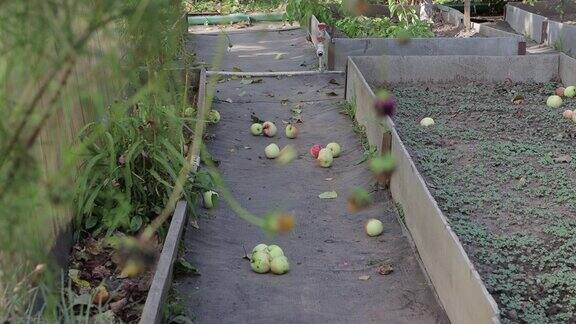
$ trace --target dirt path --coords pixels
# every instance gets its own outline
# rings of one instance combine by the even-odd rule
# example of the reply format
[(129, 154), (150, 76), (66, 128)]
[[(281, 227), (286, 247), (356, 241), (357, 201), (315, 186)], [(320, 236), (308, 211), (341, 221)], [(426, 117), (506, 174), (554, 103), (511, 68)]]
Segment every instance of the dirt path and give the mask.
[[(235, 197), (248, 209), (257, 214), (263, 214), (275, 208), (294, 213), (298, 225), (292, 233), (272, 240), (255, 227), (241, 220), (224, 204), (199, 220), (200, 230), (188, 226), (185, 238), (186, 258), (199, 269), (201, 276), (179, 278), (175, 284), (178, 294), (198, 323), (429, 323), (444, 323), (449, 322), (427, 283), (414, 253), (397, 220), (397, 211), (387, 192), (376, 192), (378, 203), (362, 213), (350, 214), (346, 207), (346, 198), (356, 185), (373, 189), (374, 181), (362, 161), (363, 149), (348, 117), (342, 114), (344, 76), (317, 75), (279, 78), (264, 78), (261, 83), (243, 84), (238, 79), (219, 83), (214, 108), (221, 112), (222, 121), (208, 131), (213, 137), (208, 145)], [(280, 244), (291, 261), (291, 271), (282, 277), (270, 274), (259, 275), (251, 271), (249, 262), (243, 259), (243, 244), (248, 249), (260, 242)], [(307, 152), (311, 145), (317, 143), (325, 144), (332, 141), (340, 142), (344, 152), (329, 169), (319, 168)], [(294, 144), (300, 156), (286, 167), (264, 157), (263, 148), (273, 141), (279, 145)], [(279, 136), (271, 139), (251, 136), (249, 131), (251, 112), (280, 126)], [(300, 136), (293, 141), (284, 137), (282, 120), (290, 119), (290, 112), (297, 104), (302, 110), (303, 123), (299, 124)], [(378, 238), (368, 238), (363, 231), (363, 224), (368, 217), (377, 217), (385, 223), (385, 233)], [(242, 59), (232, 55), (226, 66), (237, 65), (246, 70), (255, 70), (250, 58)], [(314, 49), (306, 45), (289, 54), (313, 60)], [(376, 270), (379, 264), (391, 264), (395, 271), (388, 276), (379, 275)], [(332, 190), (338, 192), (338, 198), (330, 200), (318, 199), (319, 193)], [(277, 60), (263, 59), (256, 64), (274, 66)], [(302, 31), (296, 31), (296, 35), (295, 40), (305, 36)], [(369, 280), (359, 280), (364, 275), (370, 276)], [(286, 59), (296, 62), (295, 56)]]

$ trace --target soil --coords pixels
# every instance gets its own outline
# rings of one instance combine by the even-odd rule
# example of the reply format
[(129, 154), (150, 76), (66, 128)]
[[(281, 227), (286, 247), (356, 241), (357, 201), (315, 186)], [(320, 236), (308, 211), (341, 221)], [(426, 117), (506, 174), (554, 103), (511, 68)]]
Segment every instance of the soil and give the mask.
[[(532, 13), (547, 17), (551, 20), (563, 22), (567, 22), (571, 21), (576, 23), (576, 2), (572, 0), (545, 0), (541, 1), (537, 1), (534, 5), (530, 5), (519, 2), (509, 3), (509, 5), (515, 6), (525, 10)], [(565, 12), (561, 15), (560, 13), (561, 11)]]
[[(527, 84), (497, 83), (490, 84), (459, 82), (460, 83), (396, 84), (391, 86), (399, 102), (395, 123), (400, 136), (407, 147), (432, 193), (474, 262), (489, 290), (500, 306), (503, 323), (576, 322), (576, 273), (574, 269), (576, 265), (576, 154), (573, 149), (576, 138), (576, 124), (562, 117), (563, 109), (576, 109), (576, 99), (566, 99), (562, 108), (554, 109), (545, 106), (546, 99), (555, 90), (556, 84)], [(427, 116), (434, 118), (436, 124), (428, 128), (421, 127), (418, 121)]]

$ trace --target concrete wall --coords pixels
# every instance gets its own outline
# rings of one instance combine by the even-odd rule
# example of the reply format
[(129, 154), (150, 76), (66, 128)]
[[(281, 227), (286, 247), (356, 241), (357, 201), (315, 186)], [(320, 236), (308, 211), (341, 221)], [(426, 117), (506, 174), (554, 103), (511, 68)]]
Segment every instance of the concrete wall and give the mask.
[[(520, 41), (524, 41), (524, 37), (520, 35), (494, 28), (483, 24), (472, 22), (472, 28), (478, 33), (483, 36), (488, 37), (512, 37), (516, 38)], [(435, 8), (440, 11), (442, 16), (443, 20), (453, 25), (458, 26), (463, 23), (464, 19), (464, 14), (461, 12), (453, 8), (447, 6), (436, 4)]]
[(503, 81), (507, 79), (517, 82), (529, 81), (536, 82), (546, 82), (559, 77), (559, 54), (548, 54), (546, 55), (511, 56), (392, 56), (376, 56), (354, 57), (349, 59), (349, 65), (351, 60), (359, 67), (368, 83), (380, 82), (384, 80), (391, 82), (430, 81), (448, 81), (461, 79), (483, 81)]
[(509, 5), (506, 5), (506, 20), (513, 29), (517, 32), (526, 36), (538, 43), (542, 43), (542, 38), (543, 22), (548, 20), (546, 17), (531, 13), (517, 7)]
[[(374, 94), (362, 74), (367, 72), (356, 65), (355, 61), (362, 58), (349, 58), (347, 69), (346, 100), (356, 106), (356, 120), (366, 127), (367, 138), (371, 145), (376, 145), (381, 153), (388, 148), (398, 159), (398, 168), (391, 177), (390, 188), (393, 199), (403, 207), (405, 224), (414, 242), (427, 273), (440, 301), (452, 323), (499, 323), (499, 311), (496, 303), (485, 287), (478, 273), (472, 264), (462, 246), (428, 189), (396, 131), (393, 122), (389, 118), (382, 120), (374, 116), (373, 106)], [(392, 81), (399, 79), (382, 76), (377, 82)], [(382, 145), (384, 139), (391, 136), (392, 140), (389, 146)]]
[(333, 53), (329, 60), (329, 68), (333, 70), (343, 70), (349, 56), (386, 55), (408, 55), (412, 56), (445, 55), (475, 55), (498, 56), (506, 56), (517, 55), (519, 52), (519, 43), (523, 40), (516, 37), (496, 37), (492, 38), (422, 38), (412, 39), (408, 42), (404, 44), (395, 39), (383, 38), (359, 38), (355, 39), (347, 38), (334, 38), (331, 45)]
[(576, 55), (576, 25), (572, 25), (558, 22), (554, 21), (548, 21), (547, 28), (547, 38), (546, 43), (550, 46), (556, 49), (566, 53), (569, 55), (574, 56)]
[(532, 13), (512, 5), (506, 5), (506, 20), (512, 27), (516, 31), (523, 34), (539, 43), (542, 43), (573, 56), (576, 55), (576, 26), (551, 20), (546, 17)]
[(461, 12), (453, 8), (447, 6), (436, 4), (435, 3), (435, 8), (441, 12), (442, 19), (446, 22), (456, 26), (461, 26), (459, 25), (463, 24), (464, 16)]
[(561, 52), (559, 59), (560, 59), (559, 64), (559, 74), (562, 82), (565, 86), (576, 85), (576, 59), (569, 56)]

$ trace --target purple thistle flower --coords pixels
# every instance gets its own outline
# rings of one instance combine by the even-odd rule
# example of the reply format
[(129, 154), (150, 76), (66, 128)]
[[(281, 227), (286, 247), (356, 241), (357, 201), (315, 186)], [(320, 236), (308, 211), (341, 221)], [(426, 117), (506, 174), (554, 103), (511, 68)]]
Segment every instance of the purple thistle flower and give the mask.
[(378, 116), (388, 116), (392, 117), (395, 111), (396, 105), (396, 101), (395, 97), (385, 90), (380, 90), (377, 95), (377, 98), (374, 103), (374, 108)]

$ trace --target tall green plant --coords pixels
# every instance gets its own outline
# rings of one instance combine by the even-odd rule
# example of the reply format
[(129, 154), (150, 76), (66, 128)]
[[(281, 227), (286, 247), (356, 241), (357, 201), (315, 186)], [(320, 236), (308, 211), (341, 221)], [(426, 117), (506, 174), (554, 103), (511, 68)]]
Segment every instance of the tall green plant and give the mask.
[[(97, 144), (109, 149), (104, 139), (110, 120), (119, 117), (106, 113), (114, 102), (129, 115), (128, 108), (142, 101), (159, 111), (165, 105), (182, 106), (185, 96), (174, 90), (179, 81), (176, 73), (169, 70), (178, 58), (180, 65), (187, 60), (181, 49), (184, 27), (180, 1), (152, 0), (100, 0), (96, 1), (42, 0), (0, 0), (0, 110), (3, 117), (0, 123), (0, 222), (0, 320), (19, 321), (26, 317), (26, 309), (30, 304), (31, 290), (44, 280), (47, 286), (44, 298), (46, 306), (41, 313), (48, 322), (56, 322), (59, 294), (51, 286), (60, 275), (48, 277), (49, 271), (42, 271), (44, 278), (35, 269), (51, 261), (48, 251), (53, 243), (52, 233), (70, 220), (65, 216), (71, 210), (78, 164)], [(79, 115), (86, 121), (93, 120), (102, 132), (88, 132), (82, 142), (78, 141), (71, 125), (82, 122)], [(110, 217), (110, 225), (124, 226), (125, 219)], [(119, 210), (126, 210), (128, 199), (117, 198)]]
[[(81, 138), (97, 137), (87, 148), (82, 158), (83, 163), (76, 181), (77, 185), (76, 210), (83, 216), (81, 220), (82, 228), (96, 234), (103, 232), (110, 234), (119, 228), (126, 233), (135, 233), (163, 210), (180, 170), (186, 162), (184, 157), (190, 144), (184, 137), (184, 124), (183, 111), (175, 106), (157, 105), (149, 100), (133, 106), (128, 112), (122, 105), (113, 105), (106, 115), (105, 122), (100, 124), (92, 123), (85, 131)], [(187, 182), (182, 196), (193, 206), (195, 201), (191, 189), (193, 183)]]

